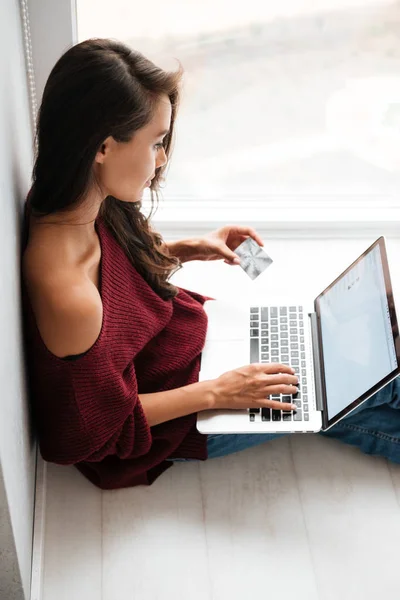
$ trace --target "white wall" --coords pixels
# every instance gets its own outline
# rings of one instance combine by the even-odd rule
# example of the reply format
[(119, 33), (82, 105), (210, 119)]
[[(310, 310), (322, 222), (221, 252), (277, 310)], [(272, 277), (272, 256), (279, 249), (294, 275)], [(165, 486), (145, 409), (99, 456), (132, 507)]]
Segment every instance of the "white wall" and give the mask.
[(29, 187), (33, 152), (32, 135), (20, 11), (18, 0), (0, 0), (0, 203), (1, 208), (0, 229), (0, 564), (0, 600), (11, 600), (28, 599), (30, 594), (35, 465), (36, 446), (30, 428), (27, 397), (25, 385), (20, 308), (20, 235), (23, 201)]

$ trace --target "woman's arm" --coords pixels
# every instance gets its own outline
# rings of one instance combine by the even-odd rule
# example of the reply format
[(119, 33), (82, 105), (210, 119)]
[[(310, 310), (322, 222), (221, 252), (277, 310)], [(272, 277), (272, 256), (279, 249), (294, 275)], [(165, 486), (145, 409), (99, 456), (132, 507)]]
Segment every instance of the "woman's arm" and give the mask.
[(199, 260), (202, 256), (199, 250), (200, 243), (198, 238), (192, 238), (171, 242), (165, 242), (164, 244), (167, 250), (170, 255), (179, 258), (182, 263), (187, 262), (193, 260)]
[(175, 389), (167, 391), (147, 394), (140, 394), (139, 399), (141, 403), (148, 423), (150, 427), (183, 416), (213, 408), (215, 403), (213, 389), (215, 381), (209, 381), (199, 382)]

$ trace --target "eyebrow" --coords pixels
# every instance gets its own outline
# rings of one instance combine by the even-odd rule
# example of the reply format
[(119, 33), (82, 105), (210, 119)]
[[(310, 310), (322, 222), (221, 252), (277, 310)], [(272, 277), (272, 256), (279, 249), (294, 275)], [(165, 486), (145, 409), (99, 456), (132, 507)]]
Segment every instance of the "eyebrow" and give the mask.
[(169, 128), (168, 130), (164, 130), (159, 133), (158, 133), (156, 137), (159, 137), (164, 136), (169, 133)]

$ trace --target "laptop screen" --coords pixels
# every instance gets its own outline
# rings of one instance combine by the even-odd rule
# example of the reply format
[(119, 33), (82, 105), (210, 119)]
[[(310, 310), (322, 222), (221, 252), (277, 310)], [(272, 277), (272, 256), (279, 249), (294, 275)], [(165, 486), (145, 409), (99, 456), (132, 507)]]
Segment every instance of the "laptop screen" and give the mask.
[(323, 363), (323, 381), (325, 390), (324, 407), (324, 428), (332, 425), (393, 378), (399, 371), (399, 337), (385, 247), (384, 238), (380, 238), (315, 300), (318, 319), (319, 338)]

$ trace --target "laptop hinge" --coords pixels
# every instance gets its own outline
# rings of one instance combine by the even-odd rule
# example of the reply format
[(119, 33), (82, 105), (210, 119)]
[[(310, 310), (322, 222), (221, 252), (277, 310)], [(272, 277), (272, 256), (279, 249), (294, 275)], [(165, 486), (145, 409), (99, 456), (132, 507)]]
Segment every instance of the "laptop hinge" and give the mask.
[(311, 321), (312, 348), (313, 356), (313, 368), (315, 385), (316, 403), (317, 410), (322, 411), (323, 409), (323, 400), (321, 372), (321, 366), (320, 351), (317, 327), (317, 317), (316, 313), (309, 313)]

